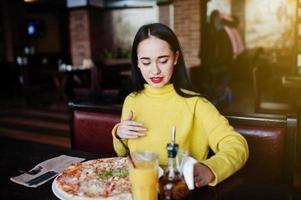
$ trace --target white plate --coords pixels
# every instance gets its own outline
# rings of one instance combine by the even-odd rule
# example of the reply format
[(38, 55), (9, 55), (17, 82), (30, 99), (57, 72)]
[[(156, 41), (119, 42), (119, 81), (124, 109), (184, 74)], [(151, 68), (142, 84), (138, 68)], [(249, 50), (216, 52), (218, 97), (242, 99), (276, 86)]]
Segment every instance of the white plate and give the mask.
[[(55, 178), (52, 184), (52, 190), (55, 196), (61, 200), (81, 200), (85, 199), (86, 200), (87, 198), (80, 197), (76, 197), (69, 195), (61, 194), (57, 189), (55, 181), (56, 180)], [(120, 195), (117, 199), (116, 196), (112, 197), (102, 198), (98, 198), (100, 199), (113, 200), (111, 199), (122, 200), (133, 200), (131, 194), (124, 194)], [(91, 198), (91, 200), (94, 199), (96, 198)]]
[[(71, 200), (82, 199), (79, 197), (77, 198), (70, 195), (63, 194), (58, 191), (56, 184), (56, 180), (58, 176), (53, 180), (52, 185), (52, 190), (55, 196), (61, 200)], [(160, 167), (158, 167), (158, 178), (160, 178), (163, 174), (164, 172), (162, 168)]]
[[(69, 195), (59, 192), (59, 190), (58, 190), (55, 182), (56, 180), (56, 178), (55, 178), (52, 184), (52, 190), (55, 196), (61, 200), (81, 200), (85, 199), (86, 200), (87, 198), (80, 197), (76, 197), (71, 195)], [(108, 200), (110, 199), (108, 198), (107, 198)]]
[(66, 195), (62, 194), (57, 190), (56, 183), (55, 182), (57, 178), (55, 178), (52, 183), (52, 190), (55, 196), (61, 200), (70, 200), (70, 197)]

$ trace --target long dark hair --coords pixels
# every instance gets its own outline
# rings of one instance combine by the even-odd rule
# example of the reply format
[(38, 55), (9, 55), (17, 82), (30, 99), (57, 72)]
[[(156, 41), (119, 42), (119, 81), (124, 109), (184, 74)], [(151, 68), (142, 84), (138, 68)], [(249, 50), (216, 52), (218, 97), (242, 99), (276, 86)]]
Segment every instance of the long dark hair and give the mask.
[(160, 23), (153, 23), (151, 24), (143, 25), (137, 32), (133, 42), (131, 58), (132, 64), (131, 68), (132, 72), (133, 91), (138, 93), (144, 89), (144, 85), (146, 82), (143, 77), (138, 67), (137, 48), (139, 43), (151, 36), (156, 37), (167, 42), (174, 53), (177, 51), (179, 52), (177, 63), (174, 67), (174, 70), (170, 82), (173, 84), (176, 91), (179, 95), (185, 97), (190, 97), (197, 96), (200, 94), (194, 95), (185, 93), (180, 89), (187, 89), (185, 90), (195, 91), (193, 88), (186, 71), (186, 66), (184, 60), (182, 51), (178, 40), (174, 32), (167, 26)]

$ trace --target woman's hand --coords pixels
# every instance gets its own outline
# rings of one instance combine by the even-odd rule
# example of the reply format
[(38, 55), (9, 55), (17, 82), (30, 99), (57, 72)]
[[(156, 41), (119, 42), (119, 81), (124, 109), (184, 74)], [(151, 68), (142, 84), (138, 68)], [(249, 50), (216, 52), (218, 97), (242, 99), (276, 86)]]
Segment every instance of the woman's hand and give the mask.
[(208, 185), (212, 180), (213, 180), (214, 176), (213, 172), (207, 166), (200, 163), (198, 163), (194, 165), (194, 182), (196, 187), (200, 187)]
[(144, 126), (140, 123), (135, 121), (132, 121), (133, 116), (133, 112), (131, 111), (130, 110), (128, 117), (123, 121), (121, 121), (116, 131), (116, 136), (122, 139), (134, 139), (140, 137), (145, 136), (145, 133), (144, 133), (147, 129), (143, 127)]

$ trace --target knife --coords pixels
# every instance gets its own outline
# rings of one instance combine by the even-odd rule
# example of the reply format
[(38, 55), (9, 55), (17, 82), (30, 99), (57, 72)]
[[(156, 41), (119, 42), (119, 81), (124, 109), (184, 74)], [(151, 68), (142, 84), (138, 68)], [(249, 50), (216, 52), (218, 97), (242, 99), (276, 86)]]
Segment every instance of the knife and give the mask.
[(36, 185), (54, 177), (59, 173), (54, 171), (53, 171), (49, 171), (41, 175), (26, 182), (29, 186)]

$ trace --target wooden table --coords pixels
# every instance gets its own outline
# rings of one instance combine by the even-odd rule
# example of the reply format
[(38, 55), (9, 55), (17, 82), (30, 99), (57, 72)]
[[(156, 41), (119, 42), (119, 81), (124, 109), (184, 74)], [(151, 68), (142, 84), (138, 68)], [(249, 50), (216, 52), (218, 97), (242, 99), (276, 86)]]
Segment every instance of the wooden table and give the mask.
[[(28, 188), (14, 183), (9, 180), (10, 177), (18, 175), (18, 169), (30, 169), (35, 165), (47, 159), (64, 154), (67, 155), (82, 157), (89, 159), (101, 158), (108, 157), (105, 155), (94, 155), (90, 153), (81, 152), (49, 145), (30, 142), (20, 141), (4, 138), (0, 138), (0, 148), (1, 152), (0, 163), (0, 183), (1, 187), (0, 194), (0, 199), (19, 200), (27, 200), (31, 199), (36, 200), (57, 200), (57, 199), (52, 192), (51, 188), (52, 180), (37, 188)], [(204, 187), (191, 192), (187, 199), (192, 200), (194, 199), (209, 200), (229, 199), (234, 200), (262, 200), (272, 199), (275, 200), (281, 200), (292, 199), (292, 194), (289, 188), (285, 185), (269, 182), (260, 182), (245, 180), (239, 177), (232, 177), (221, 183), (216, 187)]]
[(68, 89), (72, 91), (75, 84), (72, 82), (76, 82), (74, 79), (75, 75), (80, 83), (77, 84), (82, 85), (89, 85), (90, 83), (90, 69), (86, 68), (72, 68), (69, 70), (62, 71), (54, 70), (47, 70), (43, 72), (49, 74), (52, 78), (57, 92), (58, 102), (67, 102), (70, 100), (68, 96), (70, 92)]

